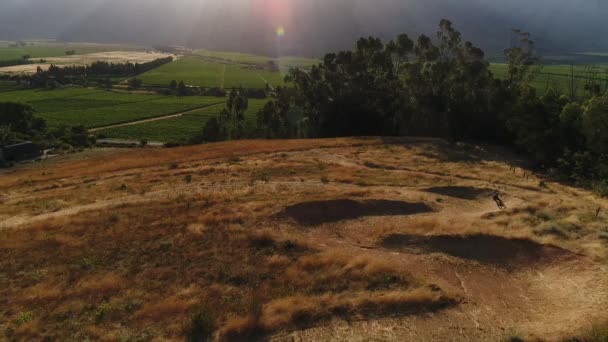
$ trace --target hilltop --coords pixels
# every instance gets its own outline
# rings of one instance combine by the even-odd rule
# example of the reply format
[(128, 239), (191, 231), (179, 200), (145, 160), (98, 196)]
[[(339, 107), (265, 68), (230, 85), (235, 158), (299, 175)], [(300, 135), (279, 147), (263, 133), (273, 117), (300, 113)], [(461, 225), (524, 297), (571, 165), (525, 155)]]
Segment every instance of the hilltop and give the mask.
[[(411, 340), (490, 341), (516, 337), (553, 341), (582, 334), (608, 317), (608, 279), (605, 275), (608, 260), (607, 201), (587, 191), (546, 180), (526, 167), (528, 161), (505, 149), (489, 146), (448, 143), (439, 139), (346, 138), (319, 140), (239, 141), (169, 149), (90, 150), (0, 172), (0, 330), (8, 339), (107, 340), (173, 340), (208, 335), (227, 340), (263, 338), (279, 341), (302, 340)], [(499, 190), (507, 207), (500, 211), (491, 197)]]

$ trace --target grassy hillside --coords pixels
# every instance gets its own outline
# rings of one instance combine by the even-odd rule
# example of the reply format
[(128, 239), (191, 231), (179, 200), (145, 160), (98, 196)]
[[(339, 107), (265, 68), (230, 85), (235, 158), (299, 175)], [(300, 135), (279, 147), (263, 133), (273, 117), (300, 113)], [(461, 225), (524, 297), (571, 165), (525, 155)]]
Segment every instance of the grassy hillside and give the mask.
[[(608, 211), (608, 202), (580, 189), (547, 181), (525, 168), (526, 161), (506, 150), (426, 139), (345, 139), (231, 142), (172, 149), (99, 150), (66, 156), (0, 173), (0, 330), (8, 340), (89, 340), (130, 341), (202, 339), (213, 336), (222, 341), (276, 340), (337, 341), (503, 341), (516, 336), (533, 341), (558, 341), (580, 333), (608, 315), (608, 281), (605, 268), (608, 258)], [(499, 210), (491, 196), (496, 189), (502, 193), (507, 209)]]
[(70, 88), (59, 90), (26, 90), (0, 93), (0, 101), (16, 101), (30, 104), (36, 111), (36, 115), (45, 119), (50, 127), (57, 127), (63, 125), (84, 125), (89, 128), (103, 126), (181, 112), (192, 109), (204, 107), (224, 102), (224, 98), (210, 97), (188, 97), (166, 96), (155, 94), (144, 94), (112, 92), (98, 89), (76, 88)]

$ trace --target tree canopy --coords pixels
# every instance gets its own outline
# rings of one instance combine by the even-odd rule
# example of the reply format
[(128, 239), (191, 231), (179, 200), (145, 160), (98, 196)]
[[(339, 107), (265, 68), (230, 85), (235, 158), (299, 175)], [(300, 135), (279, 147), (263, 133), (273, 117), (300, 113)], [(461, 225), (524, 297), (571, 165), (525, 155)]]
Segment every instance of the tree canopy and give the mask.
[(286, 79), (289, 88), (277, 87), (270, 102), (258, 113), (257, 120), (259, 133), (267, 138), (356, 136), (373, 135), (379, 136), (420, 135), (441, 137), (451, 140), (472, 140), (511, 145), (533, 157), (537, 164), (569, 179), (581, 173), (581, 165), (589, 165), (586, 177), (604, 181), (608, 189), (608, 167), (601, 166), (604, 160), (608, 160), (608, 96), (606, 86), (590, 79), (585, 86), (585, 96), (567, 95), (551, 88), (541, 95), (530, 85), (542, 66), (534, 44), (527, 34), (520, 32), (514, 39), (518, 42), (504, 52), (508, 64), (508, 76), (502, 80), (494, 76), (483, 51), (471, 42), (465, 41), (449, 20), (441, 20), (435, 39), (422, 34), (415, 40), (404, 34), (386, 43), (374, 37), (358, 39), (354, 50), (327, 54), (320, 64), (313, 66), (311, 70), (291, 69)]

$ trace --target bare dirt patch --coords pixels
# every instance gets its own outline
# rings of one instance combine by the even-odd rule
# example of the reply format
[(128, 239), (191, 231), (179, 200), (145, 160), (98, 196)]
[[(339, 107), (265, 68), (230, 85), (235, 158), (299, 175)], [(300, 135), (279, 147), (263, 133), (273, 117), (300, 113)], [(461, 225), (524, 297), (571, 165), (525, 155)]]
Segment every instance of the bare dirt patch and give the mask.
[(303, 225), (316, 225), (371, 216), (391, 216), (412, 215), (432, 212), (433, 208), (424, 203), (413, 203), (401, 201), (389, 200), (372, 200), (358, 201), (347, 199), (339, 199), (341, 200), (318, 201), (306, 202), (293, 205), (284, 209), (280, 216), (290, 218)]

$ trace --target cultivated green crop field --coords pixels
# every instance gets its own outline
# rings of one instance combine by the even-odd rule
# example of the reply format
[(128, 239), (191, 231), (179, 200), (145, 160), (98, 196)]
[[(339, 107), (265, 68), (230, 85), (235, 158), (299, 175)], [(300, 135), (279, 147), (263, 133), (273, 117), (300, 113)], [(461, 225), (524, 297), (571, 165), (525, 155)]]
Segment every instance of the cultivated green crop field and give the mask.
[[(218, 115), (224, 106), (219, 105), (185, 114), (180, 117), (114, 128), (104, 129), (97, 132), (107, 138), (135, 140), (146, 139), (150, 141), (171, 142), (182, 142), (187, 141), (201, 131), (208, 119)], [(257, 100), (249, 99), (249, 108), (246, 115), (247, 124), (253, 125), (256, 119), (256, 114), (269, 100)]]
[[(542, 68), (531, 84), (539, 91), (544, 92), (552, 88), (560, 91), (569, 95), (573, 86), (579, 95), (584, 89), (584, 85), (592, 79), (604, 85), (608, 83), (608, 65), (547, 65)], [(508, 77), (508, 65), (500, 63), (492, 63), (490, 69), (496, 77), (503, 78)]]
[(0, 93), (4, 92), (17, 90), (19, 89), (16, 83), (15, 82), (0, 80)]
[(173, 80), (182, 81), (191, 86), (228, 88), (241, 87), (249, 89), (261, 89), (265, 88), (267, 82), (274, 86), (283, 84), (283, 75), (279, 72), (272, 72), (264, 70), (253, 69), (244, 65), (214, 62), (196, 57), (186, 57), (140, 75), (140, 77), (146, 85), (167, 86)]
[(97, 89), (73, 88), (58, 90), (25, 90), (0, 93), (0, 102), (7, 101), (15, 101), (30, 104), (36, 111), (36, 115), (46, 120), (49, 127), (54, 128), (63, 125), (83, 125), (88, 128), (100, 127), (177, 113), (194, 109), (201, 108), (225, 102), (225, 98), (211, 97), (184, 97), (142, 94), (120, 93)]
[(272, 61), (279, 65), (281, 69), (292, 67), (309, 68), (313, 65), (320, 63), (320, 60), (311, 58), (301, 57), (295, 57), (291, 56), (275, 58), (250, 54), (245, 53), (202, 50), (198, 50), (193, 53), (199, 56), (223, 60), (237, 63), (246, 64), (264, 65), (270, 61)]
[[(110, 51), (119, 48), (115, 45), (89, 44), (63, 44), (49, 43), (47, 44), (36, 44), (31, 46), (7, 47), (0, 47), (0, 60), (13, 60), (20, 59), (25, 55), (29, 55), (34, 59), (41, 58), (66, 56), (65, 51), (74, 50), (76, 54), (87, 54), (106, 51)], [(123, 50), (128, 47), (119, 46), (121, 50)]]
[(200, 56), (224, 60), (234, 62), (246, 64), (264, 64), (273, 59), (271, 57), (267, 57), (258, 55), (236, 52), (211, 51), (209, 50), (197, 50), (193, 54)]
[[(283, 85), (286, 72), (292, 67), (309, 68), (320, 61), (314, 59), (294, 57), (273, 58), (241, 53), (198, 50), (191, 55), (146, 73), (140, 77), (146, 85), (167, 86), (172, 80), (183, 81), (188, 85), (204, 87), (211, 87), (228, 88), (241, 87), (249, 89), (264, 89), (267, 82), (273, 86)], [(270, 71), (269, 62), (274, 62), (280, 71)]]
[(608, 57), (608, 52), (584, 52), (582, 53), (578, 53), (578, 55), (588, 56), (601, 57)]

